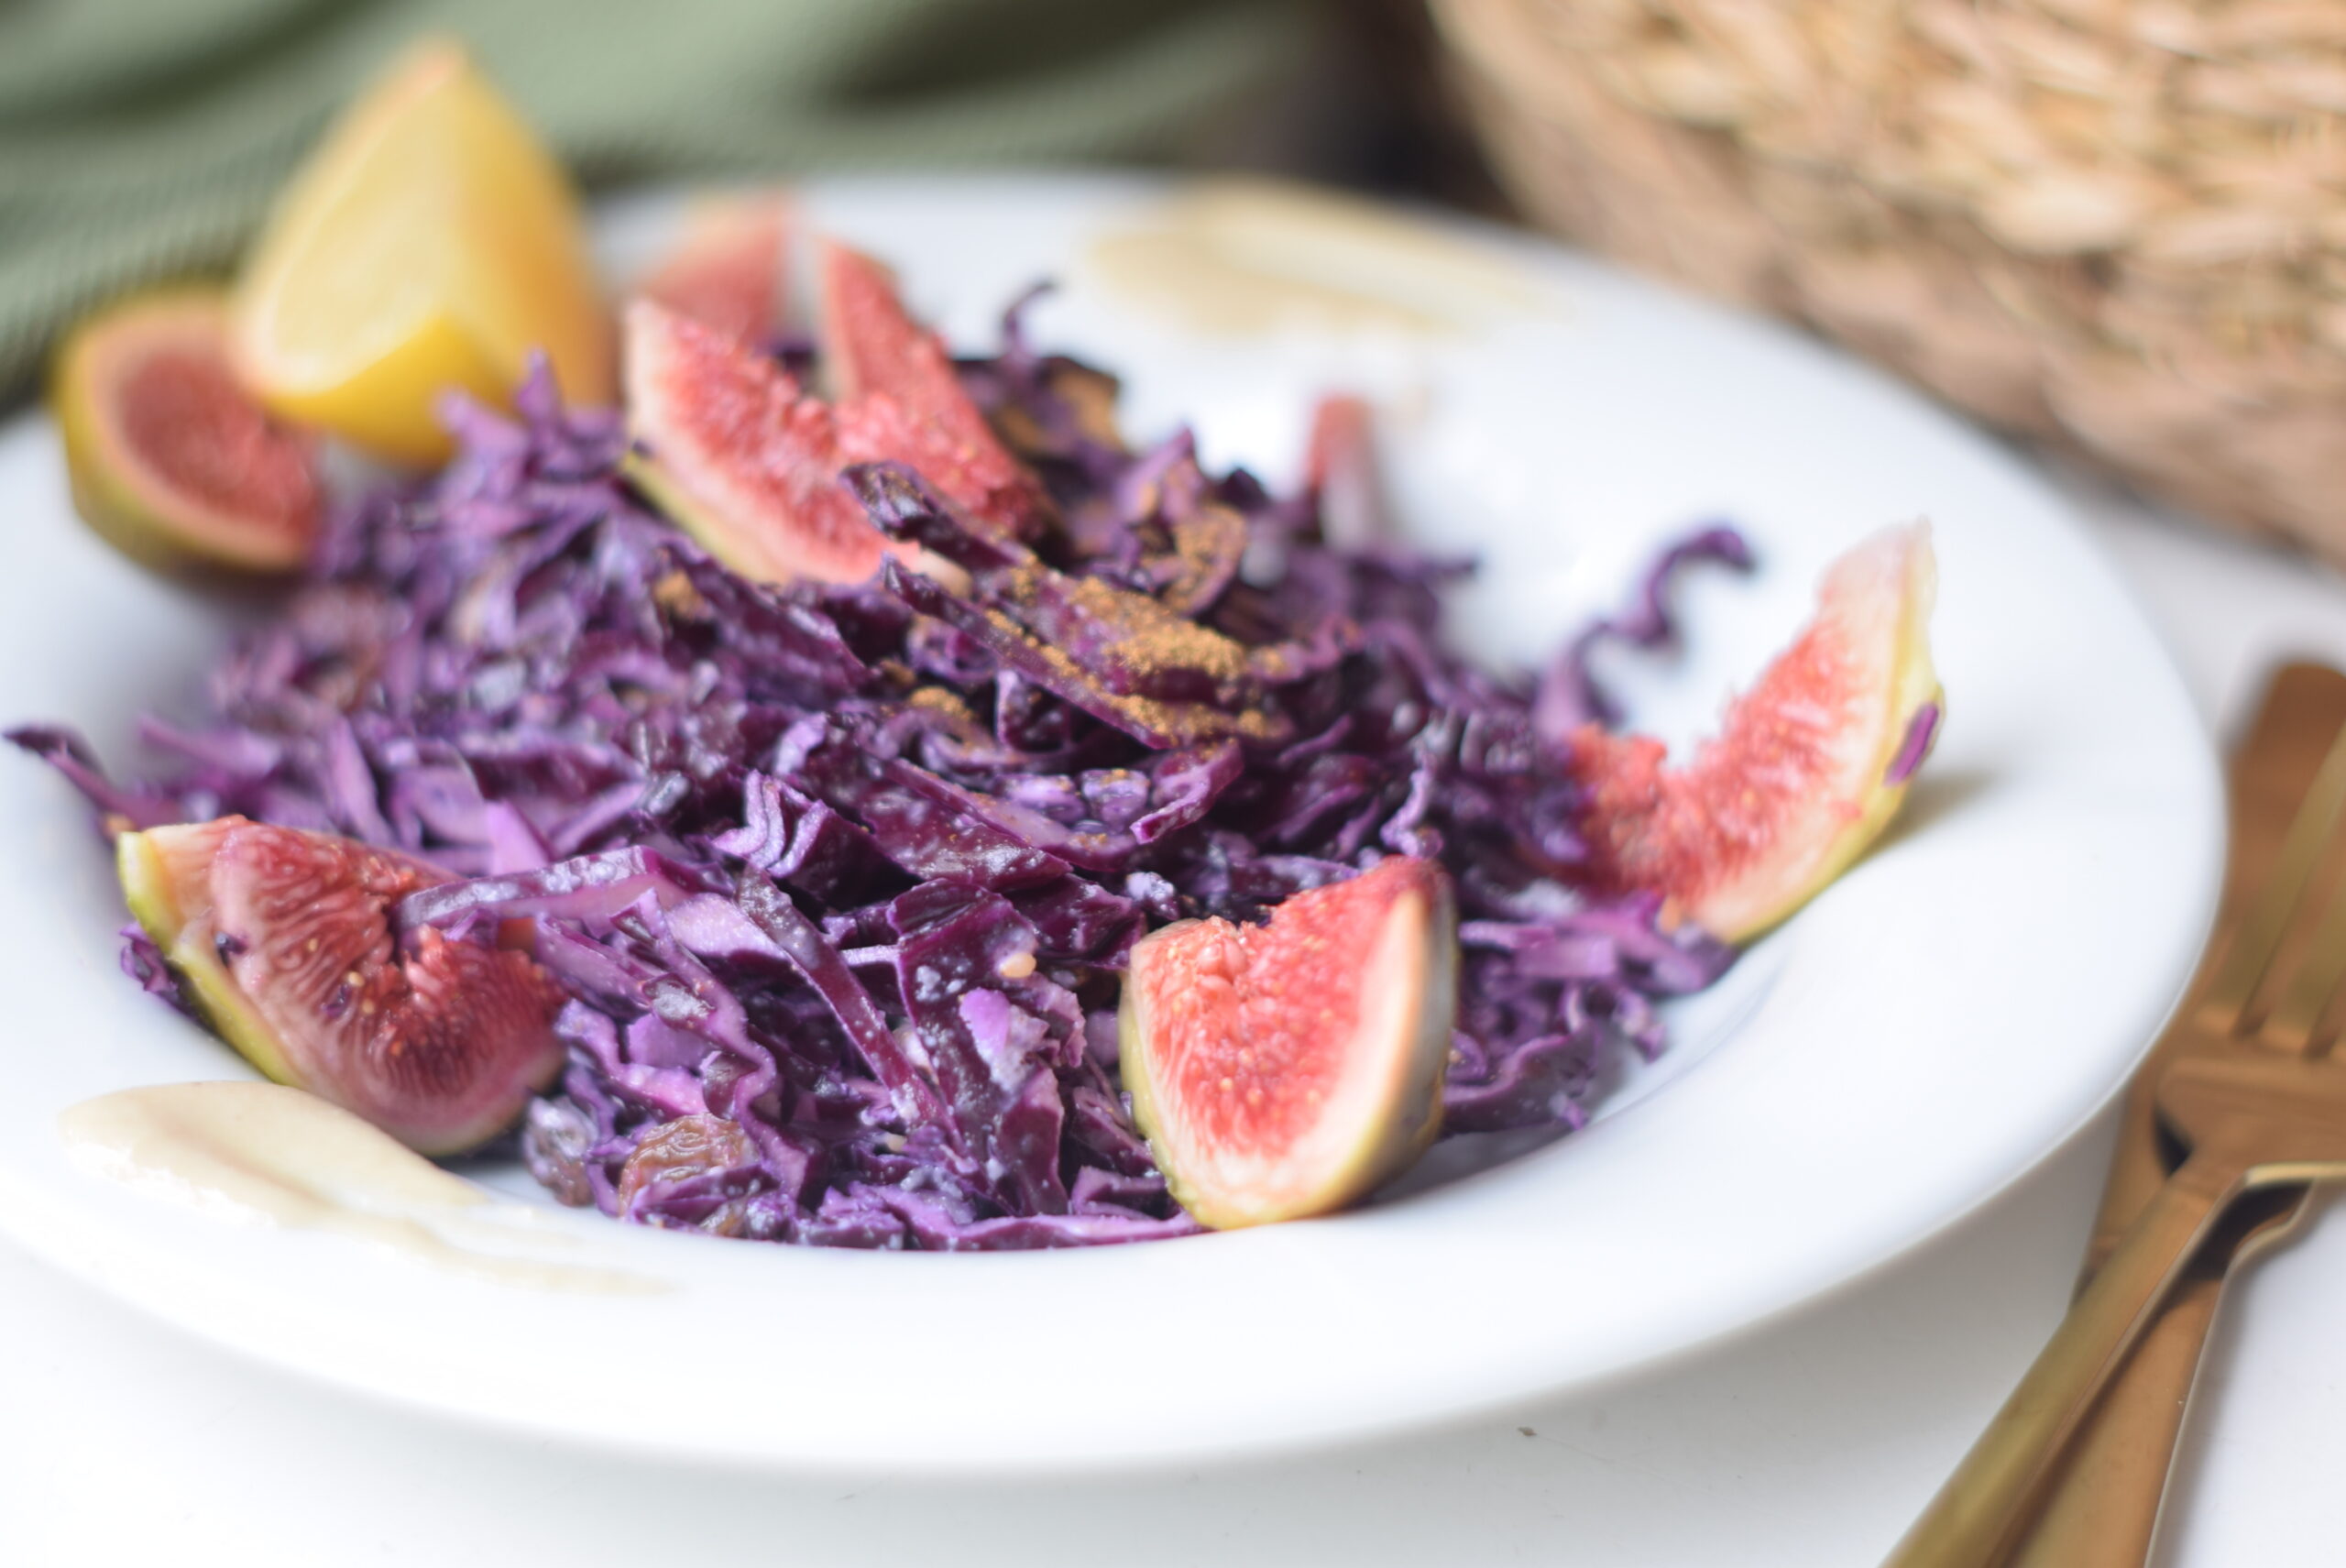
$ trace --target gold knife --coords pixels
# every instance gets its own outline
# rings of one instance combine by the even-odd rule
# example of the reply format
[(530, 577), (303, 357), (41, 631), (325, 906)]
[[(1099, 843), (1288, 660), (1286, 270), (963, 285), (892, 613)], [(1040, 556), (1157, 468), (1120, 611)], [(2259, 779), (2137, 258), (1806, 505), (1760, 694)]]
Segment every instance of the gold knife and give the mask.
[[(2309, 1195), (2297, 1188), (2232, 1216), (2198, 1256), (2071, 1443), (2053, 1489), (2008, 1563), (2012, 1568), (2139, 1568), (2147, 1561), (2192, 1387), (2231, 1265), (2278, 1239), (2305, 1214)], [(2312, 663), (2294, 663), (2278, 670), (2230, 767), (2231, 837), (2222, 923), (2263, 883), (2294, 810), (2346, 718), (2346, 674)], [(2161, 1040), (2127, 1091), (2115, 1153), (2086, 1257), (2081, 1289), (2166, 1178), (2176, 1161), (2157, 1126), (2153, 1093), (2176, 1036)], [(2213, 970), (2204, 965), (2194, 992)]]

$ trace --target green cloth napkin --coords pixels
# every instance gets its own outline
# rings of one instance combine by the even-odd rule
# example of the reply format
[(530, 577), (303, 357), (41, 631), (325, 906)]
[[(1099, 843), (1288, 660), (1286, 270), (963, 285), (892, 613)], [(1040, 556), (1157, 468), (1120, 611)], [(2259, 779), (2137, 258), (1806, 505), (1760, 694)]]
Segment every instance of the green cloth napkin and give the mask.
[(682, 175), (750, 176), (831, 168), (1164, 157), (1291, 69), (1304, 55), (1307, 20), (1291, 0), (0, 0), (0, 400), (26, 389), (55, 332), (93, 305), (139, 283), (228, 267), (289, 170), (354, 89), (422, 33), (458, 35), (590, 184)]

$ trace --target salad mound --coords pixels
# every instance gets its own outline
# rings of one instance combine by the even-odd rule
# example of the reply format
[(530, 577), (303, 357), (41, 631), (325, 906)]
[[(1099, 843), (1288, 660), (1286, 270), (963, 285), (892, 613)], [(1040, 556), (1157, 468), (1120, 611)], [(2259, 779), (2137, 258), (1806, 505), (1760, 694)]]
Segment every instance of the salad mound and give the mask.
[[(1571, 735), (1606, 712), (1581, 660), (1598, 636), (1660, 636), (1667, 626), (1595, 628), (1537, 681), (1476, 668), (1441, 639), (1439, 589), (1468, 568), (1409, 550), (1380, 533), (1357, 404), (1332, 402), (1305, 488), (1274, 495), (1246, 471), (1208, 472), (1187, 433), (1135, 450), (1113, 433), (1102, 372), (1030, 346), (1014, 306), (997, 355), (954, 362), (959, 383), (1047, 503), (1031, 543), (978, 526), (904, 464), (855, 465), (841, 478), (893, 547), (877, 577), (857, 584), (757, 584), (719, 564), (632, 488), (618, 417), (562, 407), (542, 370), (507, 419), (460, 399), (446, 412), (458, 455), (435, 477), (368, 489), (334, 514), (304, 587), (214, 670), (204, 719), (143, 727), (177, 765), (150, 783), (112, 783), (68, 730), (14, 732), (69, 773), (115, 831), (227, 817), (349, 837), (444, 871), (391, 907), (396, 941), (526, 945), (561, 987), (562, 1076), (526, 1109), (521, 1153), (554, 1194), (635, 1222), (762, 1240), (864, 1247), (1012, 1248), (1146, 1240), (1199, 1229), (1170, 1195), (1119, 1083), (1117, 1001), (1128, 954), (1146, 931), (1179, 919), (1261, 923), (1283, 901), (1404, 856), (1438, 863), (1454, 893), (1459, 935), (1456, 1022), (1440, 1093), (1446, 1133), (1577, 1125), (1609, 1055), (1661, 1048), (1658, 1000), (1708, 986), (1733, 953), (1645, 891), (1592, 892)], [(161, 953), (134, 927), (125, 966), (152, 990), (171, 991)], [(1665, 562), (1743, 559), (1740, 543), (1714, 532)], [(795, 342), (772, 352), (802, 382), (814, 355)], [(1649, 622), (1661, 613), (1659, 581), (1639, 588)]]

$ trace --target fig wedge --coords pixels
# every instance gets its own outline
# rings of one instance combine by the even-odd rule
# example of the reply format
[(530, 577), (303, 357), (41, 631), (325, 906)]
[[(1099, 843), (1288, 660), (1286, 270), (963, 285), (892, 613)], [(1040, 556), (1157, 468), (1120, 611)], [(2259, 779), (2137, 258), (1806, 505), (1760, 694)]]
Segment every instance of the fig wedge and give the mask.
[(707, 200), (687, 214), (684, 234), (674, 247), (630, 291), (749, 345), (760, 345), (772, 336), (779, 321), (784, 287), (790, 205), (780, 192), (755, 192)]
[(1223, 1230), (1326, 1213), (1352, 1203), (1410, 1165), (1439, 1132), (1442, 1079), (1455, 1024), (1457, 950), (1454, 904), (1446, 876), (1432, 861), (1398, 856), (1353, 879), (1290, 897), (1259, 927), (1215, 918), (1176, 923), (1148, 936), (1132, 951), (1120, 1013), (1122, 1073), (1138, 1123), (1175, 1197), (1202, 1225)]
[(1891, 820), (1942, 724), (1946, 702), (1926, 640), (1937, 575), (1927, 526), (1920, 523), (1880, 532), (1846, 554), (1826, 572), (1814, 620), (1728, 711), (1722, 729), (1683, 767), (1669, 767), (1660, 740), (1584, 726), (1572, 740), (1572, 772), (1588, 792), (1583, 827), (1596, 885), (1615, 891), (1659, 890), (1676, 912), (1730, 943), (1749, 940), (1781, 921), (1845, 871)]
[(143, 563), (168, 567), (205, 566), (258, 573), (290, 572), (306, 560), (318, 532), (322, 502), (313, 436), (278, 422), (239, 387), (229, 367), (226, 295), (212, 289), (182, 289), (137, 296), (109, 307), (75, 326), (52, 367), (49, 403), (61, 433), (75, 507), (86, 522), (118, 548)]
[(320, 1095), (426, 1155), (462, 1153), (503, 1131), (560, 1069), (565, 1051), (551, 1025), (565, 993), (527, 955), (421, 929), (404, 948), (390, 931), (389, 910), (407, 893), (447, 879), (418, 862), (336, 836), (229, 818), (121, 834), (117, 840), (118, 869), (128, 908), (181, 976), (200, 1010), (234, 1047), (269, 1078)]
[(838, 477), (842, 463), (836, 419), (829, 406), (807, 396), (780, 365), (726, 334), (645, 298), (630, 303), (624, 322), (627, 419), (633, 443), (628, 474), (666, 513), (722, 563), (756, 580), (784, 583), (800, 577), (850, 584), (871, 577), (888, 552), (888, 543)]

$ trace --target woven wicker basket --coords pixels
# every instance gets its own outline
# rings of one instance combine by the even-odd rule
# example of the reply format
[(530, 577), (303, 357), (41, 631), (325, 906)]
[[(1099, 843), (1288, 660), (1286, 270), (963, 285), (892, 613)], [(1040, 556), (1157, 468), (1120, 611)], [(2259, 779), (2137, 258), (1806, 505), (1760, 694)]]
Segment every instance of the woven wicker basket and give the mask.
[(1727, 298), (1806, 319), (2000, 425), (2088, 454), (2144, 488), (2235, 525), (2291, 535), (2346, 562), (2346, 0), (1430, 0), (1470, 112), (1502, 181), (1535, 219), (1624, 259)]

